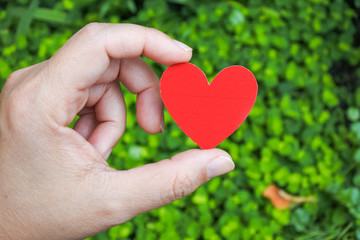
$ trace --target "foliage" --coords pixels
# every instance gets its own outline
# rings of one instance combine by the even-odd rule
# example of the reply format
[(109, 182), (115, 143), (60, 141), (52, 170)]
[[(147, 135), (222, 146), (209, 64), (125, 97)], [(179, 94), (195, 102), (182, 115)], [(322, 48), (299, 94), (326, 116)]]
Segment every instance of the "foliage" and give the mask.
[[(222, 1), (160, 0), (106, 0), (102, 1), (88, 0), (12, 0), (0, 0), (0, 77), (2, 85), (11, 72), (47, 59), (76, 31), (89, 22), (130, 22), (156, 28), (189, 45), (194, 49), (192, 62), (201, 68), (211, 79), (223, 68), (230, 65), (243, 65), (250, 69), (258, 79), (259, 91), (256, 103), (248, 119), (234, 134), (219, 146), (230, 153), (236, 163), (236, 170), (223, 177), (213, 179), (191, 195), (166, 206), (138, 216), (131, 221), (91, 238), (98, 239), (279, 239), (360, 239), (360, 95), (359, 0), (300, 0), (296, 1), (276, 0), (263, 1), (257, 0)], [(165, 134), (148, 135), (137, 125), (135, 111), (135, 96), (125, 91), (125, 97), (128, 107), (127, 130), (114, 150), (109, 162), (112, 166), (119, 169), (127, 169), (169, 157), (175, 153), (196, 147), (176, 126), (169, 115), (165, 114)], [(317, 196), (319, 200), (315, 203), (307, 203), (290, 210), (276, 210), (267, 199), (262, 197), (263, 189), (273, 183), (292, 194)], [(166, 67), (148, 61), (159, 76)]]

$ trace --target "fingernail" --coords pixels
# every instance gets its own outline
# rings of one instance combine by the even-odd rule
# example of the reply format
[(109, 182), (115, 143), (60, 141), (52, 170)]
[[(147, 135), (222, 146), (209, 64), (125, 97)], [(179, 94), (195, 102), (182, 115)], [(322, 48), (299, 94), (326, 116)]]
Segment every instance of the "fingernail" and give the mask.
[(185, 44), (179, 41), (175, 40), (174, 41), (175, 43), (185, 51), (188, 52), (188, 51), (192, 51), (192, 48), (191, 48)]
[(164, 129), (163, 124), (160, 124), (161, 132), (162, 133), (164, 133)]
[(207, 174), (208, 180), (209, 180), (215, 177), (226, 173), (234, 169), (235, 165), (231, 158), (223, 156), (221, 156), (213, 160), (208, 164), (207, 169)]
[(107, 160), (109, 157), (113, 149), (111, 149), (105, 154), (104, 158)]
[(160, 124), (161, 132), (164, 133), (164, 119), (163, 117)]

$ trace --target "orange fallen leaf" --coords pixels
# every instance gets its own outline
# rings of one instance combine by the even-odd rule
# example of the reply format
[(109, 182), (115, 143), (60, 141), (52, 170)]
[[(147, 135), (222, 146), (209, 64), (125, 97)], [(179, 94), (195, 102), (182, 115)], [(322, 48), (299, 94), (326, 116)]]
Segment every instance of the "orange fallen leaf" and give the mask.
[(264, 196), (270, 199), (275, 208), (280, 209), (288, 209), (290, 208), (292, 203), (299, 204), (299, 203), (308, 202), (315, 202), (316, 200), (315, 198), (311, 196), (305, 197), (291, 195), (287, 193), (273, 184), (272, 184), (267, 187), (263, 193), (263, 197)]
[(270, 200), (275, 207), (279, 209), (286, 209), (290, 208), (291, 201), (288, 200), (282, 197), (279, 192), (280, 189), (277, 186), (273, 185), (269, 185), (265, 190), (263, 193), (263, 197), (264, 196), (270, 199)]

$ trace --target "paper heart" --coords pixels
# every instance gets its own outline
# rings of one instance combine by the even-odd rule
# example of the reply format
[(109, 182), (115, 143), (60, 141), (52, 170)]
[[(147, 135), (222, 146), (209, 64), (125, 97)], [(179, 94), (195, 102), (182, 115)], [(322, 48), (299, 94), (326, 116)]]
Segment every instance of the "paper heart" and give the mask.
[(188, 136), (198, 145), (203, 149), (209, 149), (215, 147), (233, 133), (243, 122), (251, 111), (256, 99), (258, 86), (254, 76), (247, 68), (240, 66), (231, 66), (224, 69), (209, 84), (205, 75), (197, 66), (189, 63), (182, 63), (168, 67), (161, 77), (160, 85), (161, 97), (169, 113), (180, 128)]

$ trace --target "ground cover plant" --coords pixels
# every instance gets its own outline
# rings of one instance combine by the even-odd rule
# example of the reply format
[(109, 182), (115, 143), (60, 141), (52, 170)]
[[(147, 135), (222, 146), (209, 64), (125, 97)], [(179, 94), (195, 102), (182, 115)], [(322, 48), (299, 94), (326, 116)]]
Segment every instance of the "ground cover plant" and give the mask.
[[(126, 223), (99, 234), (89, 239), (209, 239), (360, 239), (360, 35), (360, 0), (300, 0), (296, 1), (276, 0), (203, 1), (180, 0), (106, 0), (102, 1), (88, 0), (0, 0), (0, 87), (11, 72), (47, 59), (74, 33), (89, 22), (130, 22), (156, 28), (189, 45), (194, 49), (192, 63), (200, 67), (211, 80), (221, 69), (230, 65), (242, 65), (250, 69), (256, 77), (259, 85), (258, 99), (246, 122), (232, 135), (218, 146), (230, 153), (236, 164), (236, 169), (227, 175), (210, 181), (191, 195), (159, 209), (141, 215)], [(174, 123), (169, 114), (165, 114), (165, 133), (156, 135), (148, 135), (137, 125), (135, 113), (135, 96), (125, 91), (128, 113), (126, 131), (108, 161), (116, 169), (127, 169), (170, 157), (175, 153), (197, 147)], [(294, 196), (312, 196), (318, 200), (293, 205), (283, 210), (275, 208), (270, 200), (263, 196), (264, 190), (272, 184)], [(148, 61), (159, 76), (167, 68)]]

